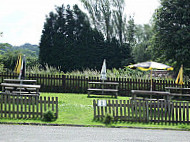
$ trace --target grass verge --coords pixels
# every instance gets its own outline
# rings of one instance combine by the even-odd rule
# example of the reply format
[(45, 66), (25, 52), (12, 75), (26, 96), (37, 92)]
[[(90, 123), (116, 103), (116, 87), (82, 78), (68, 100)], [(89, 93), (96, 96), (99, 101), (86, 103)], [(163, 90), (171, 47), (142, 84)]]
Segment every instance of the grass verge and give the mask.
[[(51, 124), (66, 124), (77, 125), (81, 125), (90, 126), (88, 125), (97, 126), (105, 126), (105, 124), (99, 121), (94, 121), (93, 118), (93, 104), (92, 106), (93, 99), (115, 99), (109, 96), (96, 96), (89, 98), (88, 99), (87, 94), (81, 94), (61, 93), (41, 93), (41, 96), (49, 96), (58, 97), (59, 104), (59, 113), (58, 118), (56, 121), (50, 122), (45, 122), (40, 120), (28, 119), (14, 119), (0, 118), (0, 122), (11, 123), (38, 123), (42, 124), (46, 123)], [(123, 127), (134, 127), (147, 128), (168, 129), (173, 129), (186, 130), (190, 130), (190, 126), (187, 124), (162, 124), (144, 123), (140, 123), (122, 122), (118, 122), (110, 125), (108, 126)], [(127, 97), (118, 97), (119, 100), (125, 100), (130, 99)]]

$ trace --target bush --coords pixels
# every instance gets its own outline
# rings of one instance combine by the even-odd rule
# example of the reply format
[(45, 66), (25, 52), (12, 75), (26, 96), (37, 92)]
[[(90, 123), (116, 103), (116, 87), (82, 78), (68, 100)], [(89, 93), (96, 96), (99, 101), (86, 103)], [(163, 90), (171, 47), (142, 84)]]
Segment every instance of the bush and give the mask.
[(43, 114), (43, 116), (42, 120), (48, 122), (54, 121), (55, 119), (55, 117), (52, 111), (49, 110), (47, 111)]
[(106, 116), (104, 118), (103, 123), (106, 125), (110, 125), (113, 121), (113, 116), (110, 115), (112, 114), (106, 114)]

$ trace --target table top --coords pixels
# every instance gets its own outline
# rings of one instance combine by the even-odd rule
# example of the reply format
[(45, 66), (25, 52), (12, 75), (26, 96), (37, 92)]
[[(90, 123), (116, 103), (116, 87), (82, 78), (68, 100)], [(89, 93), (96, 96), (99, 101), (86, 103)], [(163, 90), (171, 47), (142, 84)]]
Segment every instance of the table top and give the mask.
[(190, 90), (190, 88), (186, 88), (174, 87), (165, 87), (165, 89), (174, 90)]
[(15, 79), (4, 79), (5, 82), (32, 82), (30, 83), (34, 82), (33, 83), (37, 82), (37, 80), (29, 80)]
[(115, 82), (87, 82), (90, 84), (102, 84), (115, 85), (119, 85), (119, 83)]
[(134, 95), (135, 93), (142, 94), (155, 94), (168, 95), (170, 94), (170, 92), (160, 91), (155, 91), (141, 90), (131, 90), (131, 91)]
[(34, 85), (24, 84), (20, 84), (6, 83), (1, 83), (1, 86), (8, 87), (15, 87), (28, 88), (35, 88), (39, 89), (40, 87), (40, 85)]

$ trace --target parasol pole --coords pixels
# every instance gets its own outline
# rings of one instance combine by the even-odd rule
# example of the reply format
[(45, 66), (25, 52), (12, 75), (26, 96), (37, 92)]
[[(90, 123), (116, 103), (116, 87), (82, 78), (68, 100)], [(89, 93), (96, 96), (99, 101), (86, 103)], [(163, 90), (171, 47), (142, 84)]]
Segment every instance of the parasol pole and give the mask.
[[(183, 88), (182, 84), (183, 86), (183, 63), (181, 66), (182, 69), (180, 79), (181, 77), (180, 81), (181, 79), (181, 88)], [(182, 95), (182, 91), (181, 89), (181, 93)]]
[(151, 86), (150, 91), (152, 91), (152, 68), (151, 71), (150, 76), (151, 82)]

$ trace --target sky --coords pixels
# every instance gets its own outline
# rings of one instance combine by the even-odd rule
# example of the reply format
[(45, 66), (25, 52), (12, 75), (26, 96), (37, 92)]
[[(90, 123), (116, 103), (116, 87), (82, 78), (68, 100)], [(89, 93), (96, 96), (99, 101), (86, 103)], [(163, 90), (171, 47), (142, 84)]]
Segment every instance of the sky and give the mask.
[[(22, 44), (28, 43), (32, 44), (39, 45), (40, 40), (46, 16), (47, 15), (52, 11), (55, 11), (55, 6), (61, 6), (62, 4), (66, 5), (68, 4), (72, 5), (74, 4), (78, 4), (81, 9), (83, 8), (82, 3), (81, 5), (80, 0), (0, 0), (0, 32), (4, 32), (2, 37), (0, 37), (0, 43), (8, 43), (15, 46), (24, 45)], [(125, 6), (127, 18), (130, 15), (134, 16), (135, 24), (148, 24), (156, 8), (158, 8), (160, 4), (158, 0), (125, 0), (126, 6), (126, 8)]]

